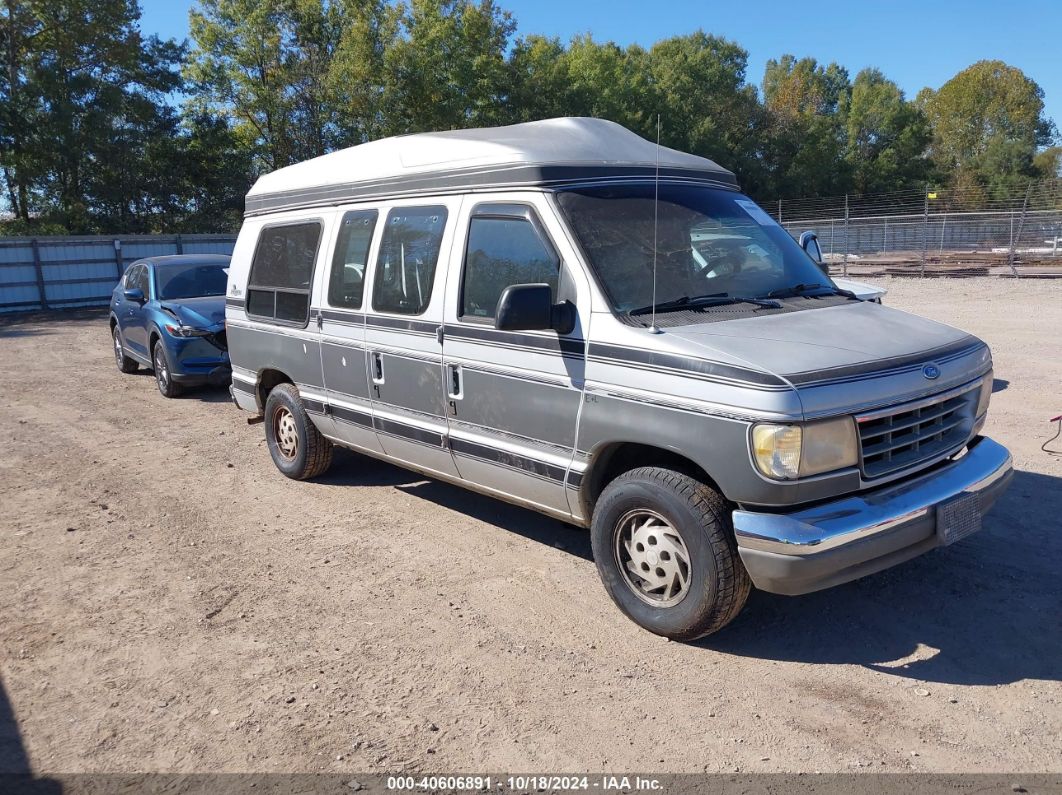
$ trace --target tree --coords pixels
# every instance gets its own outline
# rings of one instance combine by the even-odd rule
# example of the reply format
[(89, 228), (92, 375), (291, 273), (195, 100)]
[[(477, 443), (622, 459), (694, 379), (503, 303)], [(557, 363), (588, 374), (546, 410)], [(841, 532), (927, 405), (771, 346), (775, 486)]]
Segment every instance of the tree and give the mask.
[(733, 170), (746, 190), (757, 191), (763, 187), (765, 178), (759, 157), (765, 119), (755, 88), (745, 82), (747, 52), (733, 42), (698, 31), (690, 35), (673, 37), (657, 42), (649, 51), (652, 90), (655, 95), (656, 110), (661, 114), (663, 127), (662, 137), (666, 145), (713, 159), (726, 168)]
[(844, 192), (849, 184), (847, 164), (844, 158), (845, 138), (840, 109), (847, 100), (850, 88), (847, 70), (834, 63), (824, 67), (812, 58), (797, 59), (791, 55), (784, 55), (780, 60), (768, 60), (763, 83), (763, 93), (768, 122), (765, 152), (776, 194), (782, 196), (816, 196)]
[(938, 90), (924, 89), (918, 98), (932, 127), (931, 156), (938, 171), (952, 180), (977, 183), (987, 188), (1013, 188), (1036, 176), (1033, 160), (1038, 147), (1050, 145), (1055, 135), (1054, 125), (1044, 116), (1043, 90), (1019, 69), (1000, 61), (980, 61), (957, 74)]
[(505, 121), (505, 96), (510, 80), (505, 53), (515, 26), (512, 16), (491, 0), (411, 0), (409, 6), (399, 6), (400, 33), (384, 53), (385, 86), (384, 95), (384, 126), (389, 134), (488, 126)]
[(9, 203), (25, 223), (32, 212), (58, 222), (72, 231), (91, 231), (93, 214), (101, 202), (117, 205), (119, 195), (125, 201), (122, 218), (134, 211), (135, 171), (141, 153), (154, 140), (173, 134), (177, 117), (163, 99), (180, 85), (177, 67), (184, 51), (176, 42), (142, 37), (138, 28), (139, 8), (134, 0), (30, 0), (21, 4), (8, 3), (5, 16), (6, 78), (4, 82), (6, 113), (2, 148)]
[(530, 35), (516, 41), (508, 58), (509, 83), (507, 92), (506, 119), (514, 123), (573, 115), (574, 100), (571, 86), (570, 65), (567, 50), (558, 38)]
[(846, 158), (856, 192), (863, 193), (883, 192), (926, 181), (930, 169), (926, 153), (931, 136), (928, 122), (920, 108), (906, 100), (900, 88), (877, 69), (863, 69), (853, 82), (850, 96), (840, 109), (846, 130)]
[(1062, 179), (1062, 146), (1053, 146), (1042, 151), (1036, 154), (1033, 159), (1033, 165), (1039, 177), (1043, 179)]
[(0, 72), (0, 161), (3, 165), (3, 174), (7, 199), (13, 215), (24, 223), (30, 221), (32, 187), (38, 177), (38, 164), (33, 153), (33, 140), (42, 108), (34, 99), (26, 64), (35, 40), (41, 33), (41, 20), (33, 14), (28, 6), (16, 0), (7, 0), (2, 8), (3, 15), (0, 19), (0, 56), (3, 60), (3, 68)]

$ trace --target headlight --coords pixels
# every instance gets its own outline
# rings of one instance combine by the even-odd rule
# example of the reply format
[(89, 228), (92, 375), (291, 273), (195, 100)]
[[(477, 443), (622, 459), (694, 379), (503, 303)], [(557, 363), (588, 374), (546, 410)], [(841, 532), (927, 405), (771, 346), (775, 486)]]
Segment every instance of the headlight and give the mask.
[(165, 328), (171, 335), (179, 337), (198, 337), (207, 336), (211, 333), (208, 330), (185, 326), (166, 325)]
[(859, 449), (855, 423), (849, 416), (833, 420), (799, 425), (756, 424), (752, 430), (752, 448), (754, 462), (763, 474), (773, 479), (790, 480), (854, 466), (858, 463)]

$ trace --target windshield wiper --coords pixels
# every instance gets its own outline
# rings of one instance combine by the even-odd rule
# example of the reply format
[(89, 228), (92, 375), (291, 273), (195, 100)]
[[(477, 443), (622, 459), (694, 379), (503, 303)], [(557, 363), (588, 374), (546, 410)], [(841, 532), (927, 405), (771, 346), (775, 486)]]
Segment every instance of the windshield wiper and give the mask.
[(764, 298), (780, 298), (810, 295), (814, 291), (826, 290), (830, 291), (825, 295), (838, 295), (851, 298), (857, 298), (854, 294), (849, 291), (838, 288), (831, 285), (816, 283), (799, 283), (790, 287), (780, 288), (770, 291)]
[(706, 295), (696, 296), (685, 296), (672, 300), (630, 310), (626, 313), (631, 316), (650, 314), (655, 311), (664, 312), (720, 306), (742, 303), (747, 303), (766, 308), (781, 308), (780, 304), (769, 298), (739, 297), (731, 297), (726, 292)]

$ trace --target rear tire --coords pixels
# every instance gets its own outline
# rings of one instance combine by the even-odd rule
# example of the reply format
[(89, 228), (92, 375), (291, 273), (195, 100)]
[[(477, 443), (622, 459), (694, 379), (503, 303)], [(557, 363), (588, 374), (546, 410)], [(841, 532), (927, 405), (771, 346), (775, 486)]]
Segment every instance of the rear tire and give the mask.
[(161, 394), (167, 398), (176, 398), (182, 393), (182, 387), (174, 381), (171, 367), (165, 347), (161, 340), (156, 340), (152, 352), (152, 358), (155, 376), (156, 384)]
[(322, 435), (303, 407), (297, 388), (289, 383), (282, 383), (271, 390), (267, 399), (264, 413), (266, 436), (270, 454), (277, 468), (289, 478), (303, 480), (316, 477), (324, 473), (331, 465), (333, 454), (333, 443)]
[(138, 369), (138, 363), (135, 359), (131, 358), (126, 355), (124, 341), (119, 327), (116, 322), (112, 329), (112, 340), (116, 364), (121, 373), (128, 374), (135, 373)]
[(594, 509), (591, 530), (594, 559), (605, 588), (618, 607), (637, 624), (651, 632), (677, 641), (690, 641), (718, 631), (732, 621), (744, 606), (752, 584), (736, 550), (728, 503), (717, 491), (688, 475), (656, 466), (631, 470), (612, 481), (602, 493)]

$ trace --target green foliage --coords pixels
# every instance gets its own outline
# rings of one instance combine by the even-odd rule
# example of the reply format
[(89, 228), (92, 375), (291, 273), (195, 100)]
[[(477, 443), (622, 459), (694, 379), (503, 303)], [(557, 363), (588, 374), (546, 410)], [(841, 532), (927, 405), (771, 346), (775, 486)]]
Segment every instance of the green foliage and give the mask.
[(808, 196), (829, 195), (843, 192), (849, 183), (847, 162), (844, 158), (845, 139), (841, 106), (847, 102), (851, 88), (846, 70), (834, 63), (824, 67), (811, 58), (798, 59), (786, 54), (779, 60), (768, 60), (763, 81), (764, 102), (768, 120), (768, 130), (764, 146), (774, 192), (781, 196)]
[(970, 198), (1023, 187), (1031, 179), (1059, 176), (1062, 160), (1054, 127), (1043, 115), (1042, 90), (1020, 70), (997, 61), (978, 62), (935, 90), (925, 89), (913, 102), (877, 69), (864, 69), (852, 81), (844, 67), (786, 55), (768, 62), (759, 91), (747, 76), (747, 54), (739, 45), (701, 30), (664, 39), (648, 47), (597, 41), (588, 34), (563, 41), (532, 34), (516, 37), (515, 19), (494, 0), (199, 0), (190, 14), (192, 46), (141, 35), (137, 0), (0, 0), (0, 203), (9, 211), (5, 229), (120, 232), (233, 230), (239, 223), (243, 196), (257, 174), (387, 135), (503, 124), (576, 114), (611, 119), (653, 140), (659, 115), (664, 145), (706, 156), (735, 171), (746, 192), (765, 198), (884, 192), (929, 183), (961, 188)]
[(847, 101), (842, 108), (846, 137), (845, 157), (852, 176), (852, 186), (857, 193), (885, 192), (900, 186), (922, 183), (928, 179), (930, 165), (925, 153), (931, 137), (929, 125), (922, 110), (916, 105), (906, 101), (903, 92), (877, 69), (866, 69), (857, 74)]
[(385, 130), (390, 134), (489, 126), (505, 121), (505, 99), (509, 76), (505, 53), (515, 26), (512, 16), (490, 0), (473, 3), (466, 0), (411, 0), (410, 6), (397, 6), (400, 30), (384, 54), (384, 96)]
[(980, 61), (959, 73), (936, 91), (924, 89), (918, 99), (932, 128), (931, 157), (939, 173), (956, 182), (981, 185), (985, 189), (1011, 188), (1026, 183), (1037, 175), (1033, 160), (1038, 147), (1049, 145), (1055, 136), (1054, 125), (1043, 116), (1043, 90), (1019, 69), (998, 61)]

